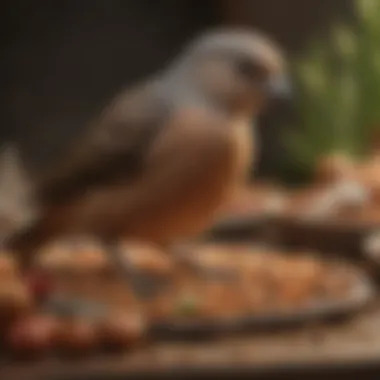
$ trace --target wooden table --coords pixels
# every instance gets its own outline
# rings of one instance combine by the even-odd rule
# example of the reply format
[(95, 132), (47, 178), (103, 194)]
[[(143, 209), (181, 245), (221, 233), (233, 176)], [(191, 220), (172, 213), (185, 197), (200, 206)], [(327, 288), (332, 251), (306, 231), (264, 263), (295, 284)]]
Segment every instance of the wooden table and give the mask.
[(380, 368), (380, 307), (376, 307), (348, 321), (333, 325), (307, 326), (301, 329), (269, 335), (229, 337), (217, 341), (192, 343), (159, 342), (150, 344), (135, 351), (115, 357), (64, 361), (53, 360), (34, 363), (5, 364), (0, 367), (0, 380), (67, 379), (100, 379), (169, 378), (175, 379), (208, 377), (213, 373), (219, 378), (229, 378), (246, 375), (251, 377), (255, 374), (257, 378), (277, 378), (279, 374), (290, 376), (285, 378), (293, 379), (296, 373), (312, 378), (318, 374), (328, 379), (333, 378), (329, 374), (335, 373), (334, 379), (339, 378), (339, 373), (345, 374), (342, 378), (347, 378), (349, 372), (356, 380), (365, 371), (377, 372)]

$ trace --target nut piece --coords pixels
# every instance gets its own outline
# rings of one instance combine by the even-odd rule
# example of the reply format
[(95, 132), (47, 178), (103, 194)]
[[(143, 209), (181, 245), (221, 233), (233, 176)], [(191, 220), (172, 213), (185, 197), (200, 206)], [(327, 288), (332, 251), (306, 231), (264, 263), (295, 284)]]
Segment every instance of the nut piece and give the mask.
[(156, 246), (138, 242), (123, 242), (122, 248), (125, 259), (137, 270), (148, 274), (157, 275), (169, 275), (173, 272), (174, 264), (170, 256)]
[(320, 158), (318, 162), (316, 167), (316, 171), (315, 175), (318, 183), (330, 184), (334, 183), (339, 180), (351, 178), (354, 173), (354, 165), (352, 161), (349, 156), (343, 153), (338, 152)]
[(380, 231), (376, 231), (369, 234), (369, 235), (364, 238), (363, 245), (363, 249), (366, 256), (375, 263), (379, 265), (380, 265)]
[(142, 316), (136, 313), (133, 314), (129, 313), (117, 313), (108, 316), (105, 320), (101, 322), (100, 331), (102, 343), (107, 347), (113, 349), (124, 349), (129, 348), (142, 340), (145, 332), (145, 324)]
[(0, 319), (14, 318), (23, 314), (28, 310), (30, 310), (33, 304), (32, 298), (26, 286), (19, 281), (15, 280), (11, 282), (5, 281), (0, 280)]
[(13, 278), (19, 275), (18, 265), (15, 259), (15, 258), (8, 254), (4, 253), (0, 253), (0, 279), (11, 278)]
[(63, 323), (57, 337), (57, 341), (58, 347), (62, 349), (66, 354), (73, 355), (81, 355), (90, 353), (99, 347), (99, 333), (95, 321), (76, 318), (70, 318)]

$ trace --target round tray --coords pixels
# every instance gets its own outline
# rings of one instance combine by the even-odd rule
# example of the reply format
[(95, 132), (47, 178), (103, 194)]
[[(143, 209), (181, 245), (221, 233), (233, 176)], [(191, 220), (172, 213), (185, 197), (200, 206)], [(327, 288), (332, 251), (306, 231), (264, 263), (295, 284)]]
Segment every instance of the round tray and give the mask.
[(215, 239), (221, 241), (237, 241), (257, 239), (261, 238), (263, 231), (263, 227), (265, 227), (269, 218), (263, 215), (248, 215), (244, 216), (231, 217), (222, 220), (217, 223), (202, 236), (206, 239)]
[(312, 322), (317, 322), (333, 320), (351, 316), (358, 312), (372, 301), (375, 295), (375, 288), (368, 276), (358, 269), (352, 291), (345, 299), (335, 301), (317, 302), (314, 305), (293, 311), (260, 314), (229, 318), (211, 319), (198, 319), (183, 321), (176, 321), (174, 320), (156, 323), (153, 323), (150, 330), (150, 335), (156, 338), (163, 339), (167, 338), (190, 339), (208, 338), (222, 334), (228, 333), (245, 332), (269, 332), (293, 327)]

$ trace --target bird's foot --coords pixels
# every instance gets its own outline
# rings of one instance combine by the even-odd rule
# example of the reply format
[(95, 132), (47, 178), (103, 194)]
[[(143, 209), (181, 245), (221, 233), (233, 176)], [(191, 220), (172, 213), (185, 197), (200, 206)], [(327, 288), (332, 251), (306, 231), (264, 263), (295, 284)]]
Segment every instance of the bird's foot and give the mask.
[(116, 244), (106, 244), (105, 247), (119, 273), (126, 282), (127, 284), (131, 286), (135, 294), (141, 299), (149, 299), (154, 297), (162, 290), (162, 279), (157, 278), (140, 270), (133, 265), (126, 254), (125, 250)]

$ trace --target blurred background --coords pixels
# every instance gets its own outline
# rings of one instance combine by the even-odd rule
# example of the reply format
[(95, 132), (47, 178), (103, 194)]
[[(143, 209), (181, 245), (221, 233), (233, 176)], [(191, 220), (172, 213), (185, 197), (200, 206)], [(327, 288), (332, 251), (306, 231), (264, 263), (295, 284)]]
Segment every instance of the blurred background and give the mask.
[[(313, 40), (325, 41), (329, 39), (332, 26), (339, 21), (348, 20), (354, 13), (354, 3), (349, 0), (292, 0), (282, 1), (270, 0), (176, 1), (172, 0), (142, 1), (104, 0), (82, 1), (69, 0), (63, 1), (36, 0), (32, 2), (19, 0), (6, 0), (1, 3), (2, 53), (1, 65), (2, 79), (1, 121), (0, 126), (2, 140), (12, 139), (20, 142), (29, 165), (37, 170), (58, 157), (65, 149), (69, 143), (118, 91), (163, 67), (185, 43), (204, 30), (217, 25), (246, 25), (266, 32), (281, 44), (291, 58), (308, 51)], [(259, 132), (264, 145), (258, 171), (265, 175), (277, 173), (284, 154), (282, 131), (290, 125), (287, 120), (295, 113), (290, 104), (272, 106), (263, 118)]]

